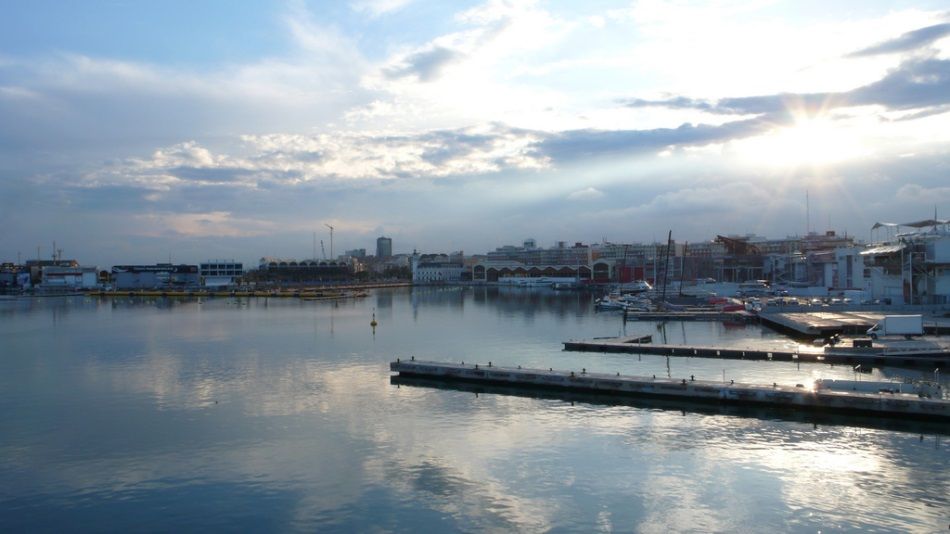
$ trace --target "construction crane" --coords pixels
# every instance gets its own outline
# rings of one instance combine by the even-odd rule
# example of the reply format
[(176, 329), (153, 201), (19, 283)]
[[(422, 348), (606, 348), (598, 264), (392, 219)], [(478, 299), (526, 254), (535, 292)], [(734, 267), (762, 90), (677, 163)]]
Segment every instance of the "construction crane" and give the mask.
[(334, 228), (332, 225), (326, 224), (324, 225), (330, 229), (330, 255), (331, 259), (335, 258), (333, 251), (333, 234)]

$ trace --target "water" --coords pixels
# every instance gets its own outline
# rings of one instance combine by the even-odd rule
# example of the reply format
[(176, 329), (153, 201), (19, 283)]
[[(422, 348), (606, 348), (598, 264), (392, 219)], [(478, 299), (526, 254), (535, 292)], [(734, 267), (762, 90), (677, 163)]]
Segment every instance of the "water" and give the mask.
[[(0, 531), (118, 530), (486, 531), (813, 531), (944, 532), (950, 522), (950, 428), (857, 426), (847, 420), (815, 420), (758, 412), (676, 409), (654, 404), (619, 405), (390, 384), (387, 362), (397, 357), (516, 365), (706, 379), (793, 384), (821, 377), (854, 378), (850, 367), (561, 352), (561, 341), (624, 333), (618, 315), (593, 312), (589, 294), (547, 291), (450, 288), (380, 291), (363, 300), (334, 302), (213, 299), (203, 301), (54, 298), (0, 302)], [(719, 343), (781, 338), (758, 328), (707, 323), (629, 323), (625, 334), (647, 333), (670, 342)], [(885, 369), (863, 376), (874, 380), (926, 373)], [(379, 323), (374, 335), (369, 324), (374, 309)]]

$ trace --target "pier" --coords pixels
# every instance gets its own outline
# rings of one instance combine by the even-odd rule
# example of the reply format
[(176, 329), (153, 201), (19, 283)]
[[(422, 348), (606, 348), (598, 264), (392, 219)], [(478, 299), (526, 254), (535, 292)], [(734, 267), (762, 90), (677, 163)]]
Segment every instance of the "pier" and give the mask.
[(875, 346), (867, 347), (839, 346), (824, 346), (798, 345), (793, 349), (780, 345), (759, 344), (753, 347), (708, 346), (696, 345), (657, 344), (637, 342), (635, 338), (600, 339), (563, 342), (565, 351), (612, 353), (646, 354), (670, 356), (729, 359), (761, 360), (879, 366), (923, 367), (931, 369), (950, 366), (950, 346), (940, 343), (924, 341), (911, 341), (877, 342)]
[(705, 381), (688, 378), (676, 379), (624, 376), (619, 374), (589, 373), (585, 370), (575, 371), (511, 368), (480, 364), (449, 363), (398, 359), (390, 364), (390, 370), (404, 377), (414, 377), (445, 381), (454, 381), (524, 388), (537, 388), (618, 396), (641, 396), (719, 404), (760, 405), (802, 410), (865, 414), (881, 416), (915, 418), (950, 423), (950, 401), (882, 391), (874, 393), (847, 391), (817, 390), (803, 386), (761, 385)]

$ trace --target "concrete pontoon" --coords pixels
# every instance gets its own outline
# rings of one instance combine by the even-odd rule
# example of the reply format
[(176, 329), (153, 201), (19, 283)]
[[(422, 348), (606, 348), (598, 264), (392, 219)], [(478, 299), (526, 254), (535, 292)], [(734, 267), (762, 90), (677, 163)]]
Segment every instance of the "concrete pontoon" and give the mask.
[(406, 377), (420, 377), (436, 380), (491, 384), (528, 388), (541, 388), (622, 396), (642, 396), (675, 399), (686, 399), (699, 402), (773, 406), (793, 409), (914, 418), (950, 423), (950, 401), (946, 400), (882, 391), (874, 393), (817, 389), (799, 384), (795, 386), (742, 384), (695, 380), (691, 378), (673, 379), (627, 376), (581, 371), (569, 371), (500, 367), (491, 365), (418, 361), (398, 359), (390, 364), (390, 370)]

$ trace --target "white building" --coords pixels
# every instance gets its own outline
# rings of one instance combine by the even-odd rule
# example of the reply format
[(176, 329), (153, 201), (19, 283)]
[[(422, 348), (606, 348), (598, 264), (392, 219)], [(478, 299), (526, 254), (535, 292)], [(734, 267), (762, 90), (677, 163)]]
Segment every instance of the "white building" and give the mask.
[(414, 284), (432, 284), (460, 282), (466, 269), (461, 253), (450, 255), (441, 254), (423, 255), (415, 253), (412, 257), (411, 263), (412, 271), (412, 280)]
[(91, 289), (97, 287), (98, 281), (98, 272), (96, 267), (85, 267), (79, 266), (73, 267), (51, 266), (47, 266), (43, 268), (41, 276), (41, 286), (45, 288), (86, 289)]
[[(896, 304), (950, 304), (950, 220), (929, 219), (910, 223), (876, 223), (873, 229), (884, 228), (897, 230), (895, 234), (889, 241), (873, 245), (860, 253), (872, 298), (886, 300)], [(911, 228), (910, 232), (900, 233), (901, 228)]]
[(217, 287), (235, 285), (244, 274), (243, 263), (232, 260), (209, 260), (199, 265), (200, 274), (204, 286), (213, 287)]

